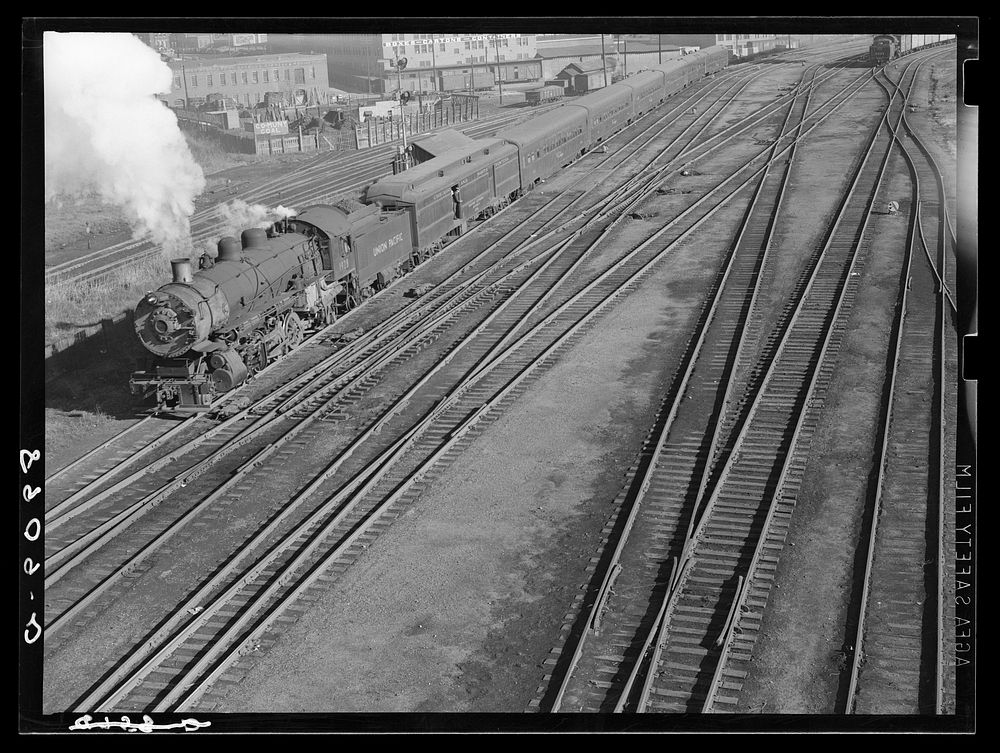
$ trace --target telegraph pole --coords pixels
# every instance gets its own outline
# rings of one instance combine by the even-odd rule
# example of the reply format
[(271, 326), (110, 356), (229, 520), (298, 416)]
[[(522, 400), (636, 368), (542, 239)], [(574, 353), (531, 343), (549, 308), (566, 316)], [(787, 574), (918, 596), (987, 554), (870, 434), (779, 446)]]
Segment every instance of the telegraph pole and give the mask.
[(662, 34), (658, 34), (658, 62), (662, 64)]
[(607, 72), (605, 57), (605, 53), (604, 34), (601, 34), (601, 41), (602, 53), (601, 57), (602, 61), (602, 66), (604, 74), (604, 86), (608, 87)]
[(497, 37), (495, 34), (493, 38), (496, 61), (497, 77), (499, 88), (499, 106), (502, 106), (502, 78), (503, 78), (498, 49), (498, 42)]
[(438, 90), (436, 76), (436, 60), (434, 36), (432, 33), (430, 36), (431, 41), (432, 63), (432, 77), (433, 89), (436, 93)]

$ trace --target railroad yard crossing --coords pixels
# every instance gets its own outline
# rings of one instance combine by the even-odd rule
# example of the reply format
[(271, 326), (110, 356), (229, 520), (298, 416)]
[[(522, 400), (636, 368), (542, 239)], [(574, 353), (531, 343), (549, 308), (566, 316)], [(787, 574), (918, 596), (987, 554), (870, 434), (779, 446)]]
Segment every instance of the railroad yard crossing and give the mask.
[[(917, 51), (874, 69), (861, 40), (809, 47), (727, 67), (679, 92), (323, 330), (204, 411), (183, 418), (149, 415), (105, 442), (50, 466), (45, 486), (45, 712), (426, 712), (842, 714), (955, 715), (959, 710), (955, 652), (955, 490), (958, 339), (954, 42)], [(387, 173), (392, 147), (362, 153), (331, 171), (330, 156), (317, 156), (289, 176), (246, 187), (241, 199), (292, 206), (360, 189)], [(154, 248), (131, 241), (50, 269), (52, 285), (96, 276)], [(493, 134), (524, 113), (462, 126), (473, 138)], [(213, 213), (206, 209), (191, 222), (195, 236), (212, 234)]]

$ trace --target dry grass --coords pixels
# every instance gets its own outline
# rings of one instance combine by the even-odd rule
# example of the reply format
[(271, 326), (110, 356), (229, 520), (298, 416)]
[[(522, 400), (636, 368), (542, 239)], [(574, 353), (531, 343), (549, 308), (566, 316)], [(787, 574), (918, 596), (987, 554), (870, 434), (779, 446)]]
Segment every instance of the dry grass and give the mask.
[(107, 277), (91, 282), (46, 286), (45, 293), (46, 306), (45, 339), (48, 343), (84, 328), (99, 324), (103, 318), (112, 318), (127, 310), (131, 310), (146, 292), (153, 290), (170, 280), (170, 264), (160, 256), (155, 258), (127, 265), (117, 270)]
[(69, 412), (46, 409), (46, 423), (45, 444), (47, 461), (59, 466), (64, 465), (74, 457), (84, 453), (90, 447), (86, 447), (81, 451), (71, 451), (79, 445), (96, 446), (100, 440), (114, 433), (119, 422), (112, 416), (104, 412), (99, 405), (92, 410), (77, 410)]
[(76, 244), (86, 250), (86, 238), (85, 229), (86, 223), (90, 222), (94, 235), (94, 249), (104, 245), (99, 236), (128, 232), (130, 228), (123, 212), (117, 207), (101, 203), (100, 199), (95, 193), (88, 196), (54, 200), (46, 203), (44, 210), (44, 240), (46, 252), (55, 251), (68, 245)]
[(223, 150), (217, 141), (207, 136), (194, 132), (184, 131), (184, 135), (195, 161), (200, 165), (206, 176), (236, 167), (240, 167), (257, 162), (255, 156), (235, 153), (229, 153)]

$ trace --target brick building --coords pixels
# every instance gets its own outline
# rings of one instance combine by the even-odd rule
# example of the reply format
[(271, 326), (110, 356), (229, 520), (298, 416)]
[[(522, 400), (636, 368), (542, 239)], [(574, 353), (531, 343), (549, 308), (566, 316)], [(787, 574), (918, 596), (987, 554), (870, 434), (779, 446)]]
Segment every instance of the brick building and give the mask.
[(248, 108), (264, 101), (267, 94), (291, 104), (309, 104), (326, 100), (329, 86), (326, 55), (281, 54), (228, 57), (207, 55), (187, 56), (169, 62), (174, 78), (171, 93), (160, 97), (170, 105), (177, 107), (195, 107), (209, 100), (231, 99)]
[[(476, 81), (535, 81), (542, 78), (542, 63), (536, 58), (535, 35), (503, 34), (489, 35), (406, 34), (269, 35), (271, 51), (313, 52), (326, 55), (330, 85), (357, 92), (387, 93), (402, 89), (412, 91), (439, 91), (452, 80), (471, 80), (473, 73)], [(407, 67), (398, 78), (394, 62), (399, 57), (407, 57)]]

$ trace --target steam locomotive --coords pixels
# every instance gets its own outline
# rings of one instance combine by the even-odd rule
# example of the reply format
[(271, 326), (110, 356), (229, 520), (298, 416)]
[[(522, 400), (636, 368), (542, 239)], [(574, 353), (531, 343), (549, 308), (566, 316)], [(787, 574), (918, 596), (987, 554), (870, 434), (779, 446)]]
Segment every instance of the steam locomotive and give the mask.
[(454, 148), (397, 175), (380, 179), (366, 189), (366, 207), (350, 213), (329, 205), (316, 205), (264, 229), (245, 229), (239, 241), (230, 237), (220, 239), (215, 265), (195, 272), (187, 258), (173, 261), (173, 280), (140, 300), (133, 319), (138, 340), (154, 358), (145, 370), (134, 372), (130, 381), (133, 394), (156, 398), (158, 410), (207, 411), (216, 396), (235, 388), (273, 359), (297, 347), (308, 328), (323, 326), (379, 290), (467, 230), (471, 223), (499, 210), (683, 88), (728, 65), (728, 49), (713, 47), (657, 66), (498, 133), (496, 137), (476, 140)]
[(244, 230), (239, 241), (229, 236), (218, 241), (218, 254), (211, 267), (194, 272), (188, 259), (173, 260), (173, 281), (146, 295), (135, 308), (134, 325), (138, 341), (156, 358), (146, 370), (134, 372), (129, 383), (133, 394), (155, 398), (159, 409), (207, 410), (216, 395), (231, 390), (265, 367), (269, 361), (297, 347), (308, 328), (320, 328), (390, 283), (413, 264), (408, 217), (401, 211), (381, 211), (370, 205), (349, 214), (335, 206), (316, 205), (268, 227)]

